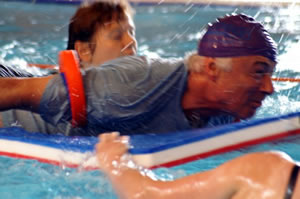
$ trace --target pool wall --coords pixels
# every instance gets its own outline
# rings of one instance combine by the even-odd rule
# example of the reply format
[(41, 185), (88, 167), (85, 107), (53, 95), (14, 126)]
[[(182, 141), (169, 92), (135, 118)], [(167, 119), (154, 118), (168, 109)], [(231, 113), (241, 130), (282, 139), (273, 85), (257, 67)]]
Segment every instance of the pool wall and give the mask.
[[(203, 5), (230, 5), (235, 6), (233, 5), (244, 6), (267, 6), (284, 7), (289, 6), (300, 5), (300, 1), (298, 0), (250, 0), (252, 1), (246, 0), (128, 0), (130, 3), (135, 4), (148, 4), (152, 5), (159, 4), (191, 4), (196, 5), (194, 4)], [(17, 1), (21, 1), (35, 3), (50, 3), (69, 4), (80, 4), (81, 2), (88, 1), (93, 1), (91, 0), (14, 0)]]

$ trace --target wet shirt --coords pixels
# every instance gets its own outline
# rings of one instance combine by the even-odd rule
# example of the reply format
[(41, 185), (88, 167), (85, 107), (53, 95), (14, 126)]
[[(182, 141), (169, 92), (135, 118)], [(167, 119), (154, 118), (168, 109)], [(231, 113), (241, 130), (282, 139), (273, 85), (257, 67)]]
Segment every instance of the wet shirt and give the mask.
[(59, 133), (63, 134), (66, 130), (67, 126), (63, 125), (54, 126), (49, 123), (44, 121), (39, 114), (33, 113), (33, 112), (15, 109), (11, 110), (0, 112), (0, 114), (2, 118), (3, 127), (10, 127), (14, 126), (21, 127), (27, 131), (30, 132), (38, 132), (48, 134), (59, 134)]
[[(83, 73), (83, 78), (87, 103), (87, 112), (88, 126), (81, 128), (74, 128), (67, 134), (72, 135), (97, 135), (103, 132), (118, 131), (122, 134), (156, 133), (180, 131), (192, 129), (183, 112), (181, 105), (181, 101), (187, 82), (187, 69), (182, 60), (174, 59), (152, 59), (134, 56), (132, 57), (124, 57), (108, 62), (100, 67), (91, 68)], [(71, 115), (68, 95), (61, 76), (56, 76), (48, 85), (41, 101), (40, 108), (40, 112), (43, 118), (55, 125), (63, 123), (68, 123), (71, 119)]]

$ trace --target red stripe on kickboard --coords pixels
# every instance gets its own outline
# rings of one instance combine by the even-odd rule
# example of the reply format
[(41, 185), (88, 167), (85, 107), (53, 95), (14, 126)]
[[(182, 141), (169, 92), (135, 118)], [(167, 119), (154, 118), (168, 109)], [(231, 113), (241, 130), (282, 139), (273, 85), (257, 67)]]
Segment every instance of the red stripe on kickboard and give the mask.
[[(62, 167), (75, 168), (80, 168), (81, 165), (79, 164), (74, 164), (68, 163), (61, 161), (49, 160), (49, 159), (37, 157), (25, 155), (13, 153), (6, 152), (0, 151), (0, 155), (3, 156), (5, 156), (13, 158), (25, 159), (32, 160), (36, 160), (42, 163), (52, 164), (53, 165)], [(99, 168), (96, 166), (90, 166), (88, 167), (84, 167), (83, 169), (88, 171), (89, 170), (95, 170)]]
[(270, 141), (272, 141), (289, 136), (293, 135), (300, 134), (300, 129), (295, 129), (297, 130), (288, 131), (283, 133), (257, 139), (243, 142), (237, 144), (231, 145), (218, 149), (203, 153), (192, 156), (185, 158), (158, 165), (156, 165), (152, 167), (149, 169), (153, 169), (161, 167), (171, 167), (187, 163), (193, 161), (211, 156), (216, 155), (227, 152), (237, 149), (259, 144)]

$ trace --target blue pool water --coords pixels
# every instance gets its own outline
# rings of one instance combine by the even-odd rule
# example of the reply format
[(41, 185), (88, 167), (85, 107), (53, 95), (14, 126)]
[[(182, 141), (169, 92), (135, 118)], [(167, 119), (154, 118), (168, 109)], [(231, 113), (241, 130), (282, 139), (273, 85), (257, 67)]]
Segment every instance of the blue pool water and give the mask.
[[(300, 62), (299, 58), (300, 34), (300, 8), (294, 7), (284, 8), (218, 7), (210, 5), (201, 6), (183, 5), (171, 5), (167, 6), (159, 4), (151, 6), (137, 6), (135, 20), (137, 28), (137, 38), (139, 45), (139, 54), (143, 55), (168, 57), (177, 56), (184, 56), (185, 52), (194, 50), (201, 31), (208, 22), (215, 20), (215, 18), (234, 11), (249, 14), (263, 22), (279, 45), (279, 62), (274, 76), (300, 78)], [(0, 62), (24, 67), (25, 63), (38, 63), (57, 64), (57, 52), (66, 48), (68, 20), (76, 10), (76, 6), (48, 4), (37, 4), (17, 2), (0, 2)], [(33, 199), (44, 198), (53, 198), (57, 199), (66, 198), (116, 198), (109, 184), (99, 171), (83, 171), (44, 164), (31, 160), (22, 160), (4, 157), (0, 157), (0, 198), (29, 198)], [(221, 163), (247, 152), (275, 149), (285, 151), (298, 161), (300, 158), (299, 135), (276, 142), (269, 143), (224, 154), (197, 161), (169, 169), (162, 168), (154, 171), (158, 178), (171, 179), (215, 167)], [(255, 117), (258, 118), (271, 116), (300, 110), (300, 88), (299, 83), (286, 83), (275, 83), (276, 94), (266, 99)], [(29, 69), (39, 73), (44, 71)]]

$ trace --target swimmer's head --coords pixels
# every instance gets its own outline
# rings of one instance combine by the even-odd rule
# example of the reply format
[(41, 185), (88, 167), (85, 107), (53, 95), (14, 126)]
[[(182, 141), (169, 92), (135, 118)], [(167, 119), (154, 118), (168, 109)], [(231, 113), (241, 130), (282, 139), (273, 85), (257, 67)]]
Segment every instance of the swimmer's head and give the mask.
[[(188, 59), (188, 65), (190, 73), (189, 77), (189, 92), (194, 94), (194, 101), (187, 103), (193, 105), (193, 107), (189, 106), (190, 109), (203, 108), (203, 100), (196, 101), (204, 96), (206, 100), (210, 101), (205, 108), (211, 109), (213, 114), (215, 114), (215, 110), (219, 110), (236, 118), (245, 119), (252, 117), (261, 105), (266, 96), (270, 95), (274, 92), (271, 77), (276, 65), (276, 45), (268, 33), (261, 24), (257, 22), (252, 18), (242, 14), (226, 16), (219, 19), (214, 23), (209, 25), (206, 32), (199, 43), (198, 51), (198, 55), (194, 55)], [(203, 94), (204, 90), (207, 93)]]
[(75, 43), (77, 40), (86, 42), (90, 41), (97, 30), (100, 26), (104, 26), (105, 24), (114, 20), (121, 21), (125, 19), (127, 14), (132, 18), (133, 11), (129, 4), (125, 1), (111, 1), (103, 1), (91, 3), (84, 3), (76, 12), (70, 21), (69, 28), (69, 38), (68, 43), (67, 50), (71, 50), (75, 49)]
[(274, 62), (276, 62), (276, 45), (274, 41), (269, 34), (260, 23), (256, 21), (252, 18), (243, 14), (232, 14), (232, 15), (217, 19), (216, 23), (209, 24), (206, 32), (199, 42), (198, 49), (198, 54), (202, 56), (209, 57), (236, 57), (241, 56), (256, 55), (265, 57), (269, 59)]
[(96, 2), (85, 2), (76, 12), (72, 18), (69, 27), (69, 37), (67, 49), (70, 50), (76, 50), (80, 59), (82, 67), (98, 66), (107, 61), (122, 56), (136, 54), (136, 50), (135, 29), (134, 24), (132, 19), (133, 15), (133, 11), (132, 9), (126, 0), (103, 0)]

